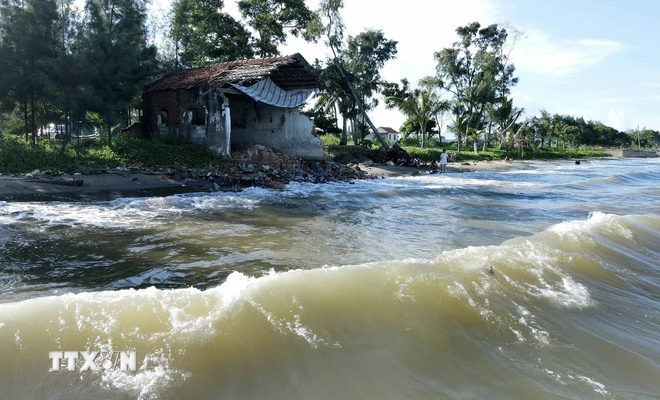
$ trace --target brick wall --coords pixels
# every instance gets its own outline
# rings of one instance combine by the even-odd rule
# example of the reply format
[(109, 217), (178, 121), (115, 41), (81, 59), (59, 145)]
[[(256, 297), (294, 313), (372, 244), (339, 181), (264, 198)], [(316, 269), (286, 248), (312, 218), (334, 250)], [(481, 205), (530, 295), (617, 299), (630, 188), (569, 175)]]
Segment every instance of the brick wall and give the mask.
[(143, 118), (144, 124), (144, 131), (147, 136), (154, 136), (158, 134), (158, 128), (157, 124), (158, 120), (157, 116), (163, 109), (167, 111), (168, 117), (167, 126), (171, 132), (177, 132), (182, 119), (183, 111), (194, 108), (193, 101), (193, 94), (191, 90), (179, 90), (175, 91), (171, 91), (149, 92), (144, 94), (143, 103), (144, 114)]

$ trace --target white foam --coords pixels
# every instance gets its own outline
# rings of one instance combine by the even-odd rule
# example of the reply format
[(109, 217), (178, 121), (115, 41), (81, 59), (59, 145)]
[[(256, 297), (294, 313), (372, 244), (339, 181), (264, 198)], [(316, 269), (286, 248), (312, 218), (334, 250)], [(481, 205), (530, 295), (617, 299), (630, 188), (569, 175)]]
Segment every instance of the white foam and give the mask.
[(560, 236), (578, 240), (583, 240), (589, 237), (590, 234), (600, 229), (611, 232), (630, 240), (633, 236), (632, 232), (621, 224), (622, 218), (621, 216), (596, 211), (591, 213), (587, 220), (576, 220), (563, 222), (552, 226), (547, 230)]
[[(70, 203), (50, 202), (28, 203), (4, 203), (0, 209), (0, 225), (8, 225), (14, 223), (28, 223), (36, 229), (44, 230), (56, 225), (75, 226), (90, 226), (102, 228), (132, 228), (152, 226), (168, 220), (173, 216), (202, 211), (210, 212), (231, 209), (254, 209), (258, 204), (258, 199), (227, 194), (210, 194), (178, 195), (165, 197), (143, 198), (129, 198), (119, 199), (111, 202), (95, 203)], [(33, 224), (34, 219), (40, 224)]]
[(605, 395), (609, 393), (606, 389), (605, 385), (585, 376), (578, 376), (579, 379), (591, 385), (595, 392), (600, 394)]

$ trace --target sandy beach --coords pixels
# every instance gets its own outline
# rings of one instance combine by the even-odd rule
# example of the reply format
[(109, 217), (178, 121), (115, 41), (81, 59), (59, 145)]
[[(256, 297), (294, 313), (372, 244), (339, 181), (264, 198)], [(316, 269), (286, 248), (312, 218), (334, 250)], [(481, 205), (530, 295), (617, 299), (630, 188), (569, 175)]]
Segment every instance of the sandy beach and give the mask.
[[(154, 172), (109, 171), (105, 173), (82, 175), (63, 175), (55, 177), (28, 177), (24, 174), (0, 175), (0, 201), (53, 201), (92, 200), (110, 200), (121, 197), (155, 196), (189, 192), (210, 190), (209, 183), (203, 180), (179, 180)], [(530, 168), (531, 161), (482, 161), (476, 162), (449, 163), (446, 168), (446, 173), (460, 173), (480, 171), (499, 171)], [(400, 166), (358, 164), (359, 169), (376, 178), (384, 178), (402, 176), (412, 176), (430, 173), (429, 168), (424, 166), (419, 168)], [(573, 160), (559, 160), (557, 161), (532, 161), (536, 163), (574, 164)]]
[[(446, 173), (460, 173), (482, 171), (501, 171), (517, 169), (526, 169), (531, 168), (529, 161), (482, 161), (478, 162), (459, 162), (449, 163), (446, 168)], [(430, 171), (428, 167), (414, 168), (415, 167), (379, 165), (367, 166), (363, 164), (359, 164), (360, 169), (364, 170), (372, 176), (379, 177), (411, 176), (423, 174), (428, 174)], [(566, 160), (560, 161), (534, 161), (534, 163), (574, 163), (574, 161)]]
[(30, 178), (20, 174), (6, 175), (0, 176), (0, 201), (45, 201), (96, 200), (111, 199), (122, 197), (169, 194), (193, 191), (195, 182), (183, 182), (172, 179), (167, 176), (153, 173), (111, 173), (80, 175), (70, 175), (66, 174), (55, 177), (38, 177)]

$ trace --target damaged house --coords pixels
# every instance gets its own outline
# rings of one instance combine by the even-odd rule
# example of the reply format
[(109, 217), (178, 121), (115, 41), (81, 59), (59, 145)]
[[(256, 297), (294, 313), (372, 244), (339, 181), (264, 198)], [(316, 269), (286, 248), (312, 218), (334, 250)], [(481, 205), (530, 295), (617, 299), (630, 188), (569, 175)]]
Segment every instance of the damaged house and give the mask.
[(180, 135), (197, 144), (204, 144), (218, 155), (228, 155), (235, 151), (240, 151), (257, 144), (262, 145), (303, 158), (312, 159), (322, 159), (323, 149), (320, 139), (315, 135), (312, 121), (300, 111), (299, 107), (318, 89), (318, 76), (314, 70), (300, 54), (285, 56), (229, 62), (209, 65), (204, 67), (173, 72), (146, 86), (143, 95), (143, 125), (144, 133), (151, 136), (168, 133)]

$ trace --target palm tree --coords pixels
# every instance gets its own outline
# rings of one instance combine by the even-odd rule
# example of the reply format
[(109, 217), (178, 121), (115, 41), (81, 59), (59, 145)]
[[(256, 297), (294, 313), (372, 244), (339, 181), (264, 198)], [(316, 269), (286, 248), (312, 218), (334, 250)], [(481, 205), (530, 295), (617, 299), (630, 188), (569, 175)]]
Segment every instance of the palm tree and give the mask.
[(319, 71), (320, 78), (320, 91), (317, 97), (317, 101), (320, 107), (327, 111), (332, 110), (335, 115), (339, 112), (343, 120), (343, 126), (341, 140), (340, 144), (347, 145), (347, 120), (354, 117), (356, 108), (353, 98), (346, 84), (346, 82), (338, 72), (337, 68), (333, 65), (329, 65)]
[[(567, 128), (567, 125), (561, 121), (558, 120), (552, 124), (551, 129), (553, 135), (556, 139), (556, 147), (559, 148), (559, 141), (560, 139), (564, 140), (564, 134)], [(563, 147), (565, 148), (565, 141)]]
[(501, 149), (503, 145), (509, 141), (507, 136), (510, 136), (509, 132), (513, 125), (524, 111), (525, 109), (513, 107), (513, 99), (505, 99), (501, 106), (493, 109), (491, 118), (498, 124), (497, 133)]
[(422, 140), (421, 148), (425, 148), (426, 133), (428, 126), (428, 121), (441, 111), (449, 107), (448, 102), (439, 99), (435, 93), (428, 89), (426, 90), (417, 90), (407, 93), (400, 97), (387, 97), (387, 100), (396, 106), (405, 115), (418, 123)]

